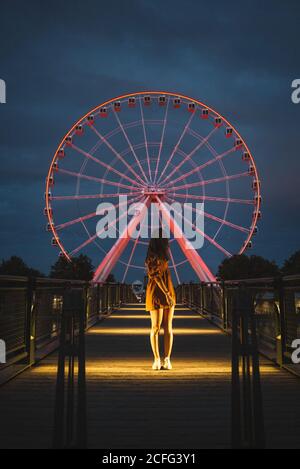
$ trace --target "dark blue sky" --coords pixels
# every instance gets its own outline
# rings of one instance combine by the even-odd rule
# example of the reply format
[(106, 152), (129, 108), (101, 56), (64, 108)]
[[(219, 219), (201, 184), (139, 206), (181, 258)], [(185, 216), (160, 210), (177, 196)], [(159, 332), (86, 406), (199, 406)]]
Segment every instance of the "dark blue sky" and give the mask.
[(299, 247), (299, 142), (300, 106), (291, 102), (291, 81), (300, 75), (298, 40), (299, 32), (300, 6), (298, 1), (178, 1), (138, 0), (100, 2), (96, 1), (17, 1), (1, 2), (0, 59), (0, 77), (7, 82), (7, 104), (0, 106), (1, 193), (0, 198), (1, 231), (0, 258), (6, 258), (13, 254), (22, 256), (29, 264), (47, 272), (58, 254), (50, 245), (50, 235), (45, 232), (44, 203), (43, 199), (45, 178), (52, 155), (60, 139), (77, 118), (96, 105), (114, 96), (145, 89), (161, 89), (182, 93), (204, 101), (226, 116), (239, 130), (249, 145), (256, 160), (262, 182), (263, 204), (259, 235), (255, 239), (253, 252), (281, 262)]

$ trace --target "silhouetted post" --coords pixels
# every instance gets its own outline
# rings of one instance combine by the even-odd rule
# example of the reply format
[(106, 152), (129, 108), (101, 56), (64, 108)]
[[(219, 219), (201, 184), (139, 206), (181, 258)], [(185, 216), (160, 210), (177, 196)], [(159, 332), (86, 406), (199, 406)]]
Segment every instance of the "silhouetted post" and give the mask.
[(260, 378), (258, 350), (257, 344), (256, 327), (252, 295), (247, 290), (244, 285), (239, 284), (234, 300), (232, 315), (232, 392), (231, 396), (232, 400), (231, 408), (232, 412), (232, 447), (248, 449), (251, 448), (264, 448), (265, 444), (263, 411)]
[[(72, 283), (68, 283), (64, 290), (60, 340), (59, 349), (56, 388), (53, 439), (53, 448), (86, 448), (86, 395), (85, 372), (85, 333), (88, 303), (89, 288), (88, 284), (80, 287), (76, 283), (72, 289)], [(76, 357), (78, 366), (77, 383), (77, 387), (75, 387), (76, 380), (75, 375), (75, 363)], [(67, 376), (64, 375), (67, 370)]]
[(83, 290), (83, 303), (82, 308), (78, 311), (79, 317), (78, 346), (78, 382), (77, 405), (77, 411), (76, 446), (77, 449), (82, 449), (86, 448), (87, 444), (86, 400), (86, 372), (85, 349), (85, 322), (84, 318), (86, 318), (88, 301), (88, 292), (89, 286), (87, 283)]
[(64, 447), (65, 433), (65, 363), (67, 340), (67, 317), (68, 313), (67, 304), (67, 296), (71, 286), (67, 283), (64, 289), (63, 296), (63, 303), (60, 334), (58, 358), (56, 385), (54, 417), (53, 440), (53, 449), (59, 449)]

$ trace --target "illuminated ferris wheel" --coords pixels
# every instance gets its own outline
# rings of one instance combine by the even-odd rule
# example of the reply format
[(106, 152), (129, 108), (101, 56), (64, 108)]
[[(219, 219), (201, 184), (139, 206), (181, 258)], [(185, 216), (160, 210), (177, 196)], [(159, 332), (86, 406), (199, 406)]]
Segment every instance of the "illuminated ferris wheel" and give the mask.
[[(46, 178), (45, 211), (48, 221), (47, 229), (52, 233), (52, 244), (58, 248), (60, 255), (70, 260), (81, 253), (89, 255), (96, 266), (94, 282), (104, 282), (110, 272), (117, 268), (123, 282), (128, 276), (135, 280), (144, 270), (144, 261), (149, 238), (130, 235), (143, 223), (146, 211), (153, 203), (157, 207), (161, 220), (169, 229), (171, 234), (169, 243), (170, 267), (179, 284), (190, 268), (201, 281), (214, 281), (214, 267), (224, 259), (251, 247), (253, 235), (257, 233), (257, 223), (261, 215), (260, 183), (254, 159), (245, 141), (229, 121), (210, 107), (195, 99), (177, 93), (149, 91), (126, 94), (110, 100), (96, 107), (79, 119), (65, 135), (56, 149)], [(176, 213), (169, 210), (172, 203), (177, 207), (187, 204), (194, 215), (203, 214), (204, 228), (198, 229), (205, 243), (198, 249), (193, 247), (176, 221)], [(97, 223), (99, 219), (99, 203), (106, 203), (106, 212), (115, 211), (113, 227), (118, 235), (114, 238), (104, 236), (105, 228), (100, 232)], [(140, 209), (130, 216), (120, 208), (125, 204), (139, 204)], [(197, 229), (190, 216), (183, 219), (186, 226)]]

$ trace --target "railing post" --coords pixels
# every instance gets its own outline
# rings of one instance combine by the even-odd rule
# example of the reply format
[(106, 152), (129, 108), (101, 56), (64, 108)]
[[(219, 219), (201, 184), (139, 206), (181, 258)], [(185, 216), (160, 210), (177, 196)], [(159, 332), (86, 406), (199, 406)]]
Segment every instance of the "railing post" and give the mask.
[(120, 286), (120, 304), (123, 304), (124, 302), (123, 287), (123, 283), (121, 283)]
[(58, 362), (56, 380), (55, 405), (54, 414), (53, 439), (53, 449), (61, 449), (64, 447), (65, 433), (65, 364), (67, 341), (67, 317), (68, 313), (67, 308), (67, 291), (70, 287), (70, 285), (66, 284), (63, 295), (63, 304), (61, 322), (61, 326), (59, 342), (58, 358)]
[(103, 311), (106, 312), (107, 312), (107, 284), (103, 284)]
[(97, 283), (96, 290), (96, 316), (98, 319), (100, 314), (99, 314), (101, 309), (100, 308), (100, 285), (101, 284)]
[(256, 320), (255, 315), (254, 307), (252, 299), (251, 300), (250, 320), (249, 323), (251, 334), (252, 358), (252, 373), (253, 377), (252, 382), (253, 404), (253, 431), (254, 435), (253, 442), (255, 448), (265, 449), (265, 430), (264, 425), (263, 402), (260, 375), (259, 354), (258, 349)]
[(35, 329), (36, 323), (35, 318), (36, 290), (36, 279), (33, 277), (28, 277), (27, 289), (26, 308), (26, 313), (25, 336), (25, 348), (27, 353), (26, 362), (27, 364), (32, 365), (35, 361), (35, 353), (36, 333)]
[(232, 434), (232, 448), (237, 449), (264, 448), (265, 444), (263, 411), (258, 352), (256, 330), (256, 323), (254, 315), (253, 300), (252, 295), (248, 292), (244, 286), (240, 284), (234, 299), (234, 305), (232, 313), (232, 391), (231, 396), (232, 402), (231, 406), (232, 412), (231, 430)]
[(201, 282), (198, 286), (198, 291), (199, 307), (199, 312), (202, 312), (203, 311), (202, 298), (202, 293)]
[(275, 281), (275, 287), (277, 291), (278, 295), (279, 305), (279, 314), (280, 312), (279, 325), (280, 329), (279, 333), (276, 337), (276, 349), (277, 361), (278, 365), (282, 366), (286, 361), (285, 352), (286, 354), (286, 315), (285, 308), (284, 287), (282, 277), (278, 277)]
[(242, 444), (241, 443), (242, 435), (240, 411), (241, 413), (241, 399), (239, 375), (239, 359), (241, 351), (240, 349), (239, 334), (239, 314), (237, 301), (234, 302), (232, 313), (232, 331), (231, 342), (232, 346), (231, 357), (232, 362), (231, 365), (231, 443), (233, 449), (241, 448)]
[(119, 304), (119, 285), (117, 282), (115, 285), (115, 304), (118, 308)]
[(85, 449), (87, 445), (87, 438), (86, 405), (86, 374), (85, 351), (85, 319), (87, 314), (89, 285), (87, 283), (83, 289), (83, 308), (78, 311), (79, 316), (78, 347), (78, 385), (77, 408), (76, 444), (76, 449)]
[(110, 286), (107, 282), (106, 287), (106, 297), (107, 313), (110, 309)]
[(179, 298), (179, 302), (183, 304), (183, 284), (180, 284), (179, 287), (179, 293), (180, 297)]
[(214, 312), (214, 294), (213, 296), (214, 290), (214, 286), (212, 282), (210, 285), (210, 313), (213, 314)]
[(204, 290), (204, 283), (202, 282), (200, 283), (201, 291), (201, 311), (203, 315), (205, 311), (204, 312), (205, 307)]
[(116, 283), (115, 288), (116, 305), (118, 308), (119, 304), (119, 283)]
[(100, 284), (99, 292), (100, 294), (100, 317), (105, 309), (105, 298), (104, 293), (105, 295), (104, 289), (104, 285), (102, 284)]
[(226, 288), (225, 283), (223, 280), (221, 285), (222, 291), (222, 313), (223, 329), (226, 330), (228, 329), (228, 325), (227, 308), (227, 292)]
[(84, 319), (84, 326), (86, 330), (89, 326), (89, 322), (91, 317), (92, 317), (93, 313), (91, 309), (92, 305), (91, 300), (92, 299), (91, 288), (88, 282), (87, 282), (85, 286), (86, 287), (83, 287), (84, 300), (85, 304)]
[(111, 287), (111, 300), (112, 308), (114, 308), (116, 303), (116, 297), (115, 292), (116, 288), (115, 284), (112, 284)]
[[(85, 377), (85, 328), (88, 300), (88, 286), (84, 285), (80, 290), (80, 301), (77, 294), (78, 292), (78, 284), (75, 285), (74, 293), (76, 302), (72, 291), (72, 282), (66, 284), (64, 291), (61, 327), (56, 385), (55, 406), (53, 436), (53, 448), (57, 449), (62, 448), (86, 448), (86, 400)], [(75, 390), (75, 363), (76, 357), (78, 363), (77, 386), (77, 394)]]

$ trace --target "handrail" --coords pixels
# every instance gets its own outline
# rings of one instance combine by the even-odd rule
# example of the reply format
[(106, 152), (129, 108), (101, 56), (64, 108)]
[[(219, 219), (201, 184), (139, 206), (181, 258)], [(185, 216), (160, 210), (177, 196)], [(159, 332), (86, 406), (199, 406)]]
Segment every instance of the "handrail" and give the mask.
[[(57, 348), (61, 325), (63, 306), (63, 294), (66, 283), (74, 289), (84, 289), (88, 284), (88, 301), (87, 316), (85, 320), (85, 327), (87, 328), (97, 321), (102, 319), (103, 315), (126, 300), (132, 293), (131, 285), (115, 282), (109, 282), (99, 285), (81, 280), (59, 279), (40, 277), (33, 277), (0, 275), (0, 337), (6, 344), (6, 363), (0, 364), (0, 385), (13, 377), (18, 373), (35, 364), (43, 357)], [(3, 368), (10, 371), (1, 374)], [(19, 367), (13, 367), (16, 363)]]
[[(232, 299), (241, 284), (245, 285), (248, 290), (253, 292), (253, 298), (257, 323), (259, 351), (281, 366), (290, 361), (293, 340), (300, 334), (300, 275), (291, 275), (283, 277), (279, 275), (275, 277), (251, 279), (220, 281), (212, 283), (208, 282), (182, 284), (177, 286), (177, 293), (182, 299), (196, 308), (203, 314), (218, 318), (224, 330), (230, 332), (231, 327)], [(214, 290), (214, 297), (211, 295)]]
[(259, 351), (280, 366), (284, 366), (291, 359), (292, 343), (299, 333), (300, 329), (300, 314), (296, 314), (300, 309), (300, 275), (279, 276), (275, 277), (207, 282), (179, 284), (176, 289), (176, 294), (178, 301), (184, 303), (200, 312), (204, 316), (211, 320), (226, 333), (231, 334), (232, 346), (232, 446), (244, 448), (250, 447), (257, 448), (264, 447), (265, 441), (263, 430), (262, 401), (260, 386), (259, 359)]

